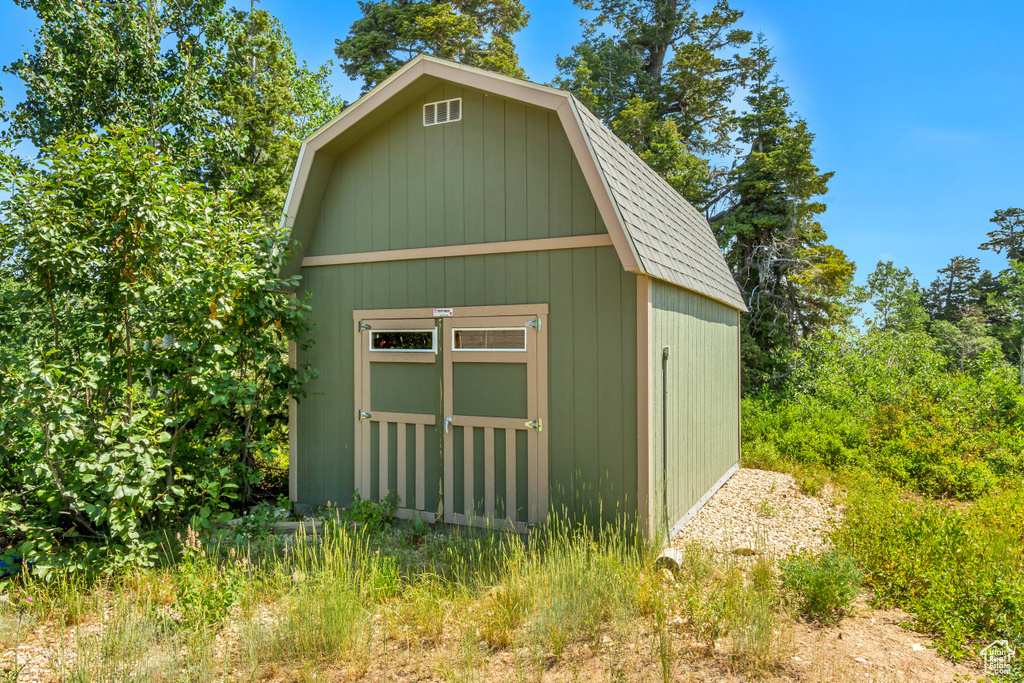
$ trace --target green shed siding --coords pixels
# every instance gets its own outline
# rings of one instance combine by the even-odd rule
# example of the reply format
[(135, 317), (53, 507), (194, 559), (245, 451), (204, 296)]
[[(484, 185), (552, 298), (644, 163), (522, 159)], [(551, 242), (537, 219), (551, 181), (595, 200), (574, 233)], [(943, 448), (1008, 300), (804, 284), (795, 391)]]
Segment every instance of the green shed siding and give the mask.
[[(672, 529), (739, 460), (739, 401), (738, 314), (736, 310), (703, 296), (655, 279), (651, 292), (652, 316), (651, 340), (653, 431), (651, 436), (657, 524), (665, 524), (665, 509), (662, 505), (664, 459), (666, 455), (668, 472), (667, 507), (668, 526)], [(668, 365), (668, 426), (664, 429), (664, 381), (663, 350), (666, 345), (672, 347)], [(668, 452), (664, 450), (667, 432)]]
[[(334, 163), (306, 255), (310, 256), (607, 233), (557, 114), (475, 90), (445, 84), (437, 87), (349, 147)], [(422, 122), (422, 105), (427, 102), (462, 97), (462, 121), (425, 127)]]
[[(632, 515), (636, 508), (637, 475), (636, 276), (624, 271), (612, 247), (303, 268), (302, 288), (310, 293), (316, 344), (298, 356), (320, 370), (320, 376), (308, 383), (298, 411), (297, 502), (315, 504), (347, 504), (354, 488), (353, 310), (422, 307), (453, 307), (537, 303), (548, 303), (549, 423), (543, 426), (549, 437), (549, 473), (552, 505), (593, 512), (601, 498), (609, 518), (617, 509)], [(438, 415), (442, 397), (438, 389)]]

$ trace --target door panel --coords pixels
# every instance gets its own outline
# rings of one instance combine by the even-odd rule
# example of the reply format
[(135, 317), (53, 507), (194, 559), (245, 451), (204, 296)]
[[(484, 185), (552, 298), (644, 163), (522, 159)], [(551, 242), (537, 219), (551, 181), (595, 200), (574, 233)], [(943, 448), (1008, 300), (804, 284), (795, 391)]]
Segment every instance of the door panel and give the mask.
[(461, 318), (457, 315), (443, 322), (443, 339), (445, 439), (445, 520), (451, 523), (502, 526), (525, 532), (527, 525), (544, 520), (547, 512), (547, 435), (542, 432), (546, 416), (546, 355), (541, 363), (541, 354), (546, 352), (546, 315), (496, 316), (469, 316)]
[(391, 491), (399, 497), (398, 514), (405, 517), (421, 515), (431, 520), (439, 505), (437, 493), (440, 488), (440, 434), (437, 427), (440, 404), (441, 365), (438, 360), (439, 330), (433, 318), (393, 320), (357, 319), (356, 358), (356, 483), (363, 499), (381, 500)]
[(458, 362), (453, 365), (453, 413), (457, 415), (472, 415), (486, 417), (514, 417), (525, 421), (530, 419), (527, 386), (528, 363), (510, 363)]

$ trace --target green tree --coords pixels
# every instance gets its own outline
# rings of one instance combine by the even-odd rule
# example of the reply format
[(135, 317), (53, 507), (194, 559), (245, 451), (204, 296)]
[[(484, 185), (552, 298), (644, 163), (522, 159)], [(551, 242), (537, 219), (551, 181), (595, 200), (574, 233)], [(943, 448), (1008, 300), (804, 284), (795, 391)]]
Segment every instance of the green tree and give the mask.
[(729, 7), (727, 0), (719, 0), (708, 13), (700, 13), (689, 0), (575, 0), (577, 6), (597, 13), (584, 22), (583, 37), (569, 56), (558, 58), (558, 86), (575, 94), (690, 202), (707, 211), (728, 193), (728, 166), (718, 160), (734, 152), (735, 115), (731, 101), (747, 79), (748, 65), (739, 54), (726, 54), (749, 43), (751, 32), (734, 27), (743, 13)]
[(1008, 268), (1001, 273), (999, 277), (1003, 290), (1000, 294), (992, 297), (991, 304), (1000, 313), (1004, 323), (1001, 329), (1001, 335), (1004, 340), (1004, 345), (1009, 346), (1012, 356), (1015, 356), (1019, 369), (1020, 384), (1024, 387), (1024, 261), (1010, 261)]
[(297, 62), (292, 45), (278, 21), (265, 11), (223, 11), (223, 0), (157, 2), (80, 0), (68, 4), (40, 0), (18, 0), (21, 5), (34, 10), (40, 21), (34, 51), (5, 69), (23, 80), (27, 96), (14, 109), (10, 134), (44, 148), (58, 137), (127, 126), (150, 131), (149, 143), (173, 149), (178, 165), (214, 189), (230, 187), (259, 205), (268, 219), (276, 220), (282, 208), (298, 146), (312, 124), (320, 125), (341, 110), (341, 100), (330, 95), (326, 80), (330, 72), (329, 64), (312, 70)]
[(979, 278), (979, 259), (972, 257), (954, 256), (946, 266), (938, 270), (938, 275), (925, 294), (925, 305), (932, 320), (943, 320), (955, 322), (970, 303)]
[(998, 226), (996, 230), (990, 231), (988, 235), (989, 240), (981, 244), (980, 248), (1001, 253), (1006, 252), (1007, 259), (1011, 261), (1024, 261), (1024, 209), (1012, 207), (996, 211), (990, 221)]
[(233, 186), (241, 198), (258, 204), (268, 219), (278, 219), (283, 206), (299, 144), (312, 122), (318, 125), (340, 110), (340, 100), (330, 97), (325, 81), (331, 70), (327, 64), (314, 72), (297, 62), (292, 45), (279, 21), (263, 9), (250, 12), (232, 10), (219, 16), (208, 28), (210, 49), (215, 65), (209, 79), (208, 100), (216, 118), (214, 127), (224, 133), (213, 138), (218, 144), (209, 146), (205, 162), (201, 164), (204, 177), (213, 188)]
[(448, 2), (429, 0), (359, 0), (362, 16), (353, 23), (347, 36), (336, 41), (336, 53), (348, 77), (362, 81), (363, 92), (368, 91), (391, 75), (403, 64), (418, 54), (423, 53), (519, 78), (525, 78), (512, 37), (527, 25), (529, 14), (519, 0), (455, 0)]
[(952, 368), (960, 372), (970, 371), (984, 353), (999, 349), (999, 342), (989, 334), (988, 322), (983, 310), (976, 305), (968, 304), (961, 312), (955, 322), (944, 320), (936, 320), (931, 327), (931, 334), (936, 340), (936, 349), (948, 359)]
[(755, 389), (784, 375), (789, 351), (799, 342), (820, 330), (844, 322), (850, 313), (841, 302), (852, 281), (854, 266), (842, 252), (827, 243), (827, 235), (816, 218), (826, 207), (817, 198), (826, 192), (832, 172), (821, 172), (814, 163), (812, 149), (814, 138), (806, 123), (790, 114), (791, 98), (774, 73), (775, 60), (761, 36), (749, 59), (752, 81), (747, 98), (748, 112), (738, 118), (738, 138), (749, 147), (749, 153), (731, 175), (732, 195), (728, 206), (715, 217), (714, 229), (750, 308), (744, 324), (744, 364), (746, 386)]
[(308, 370), (291, 368), (281, 349), (289, 343), (305, 344), (307, 307), (282, 292), (296, 283), (276, 278), (291, 245), (285, 235), (267, 225), (256, 206), (192, 182), (171, 156), (148, 144), (150, 130), (111, 130), (106, 134), (52, 140), (36, 168), (16, 174), (11, 195), (0, 208), (0, 253), (10, 254), (8, 268), (24, 286), (46, 329), (24, 357), (0, 369), (0, 526), (16, 531), (24, 539), (16, 550), (44, 573), (55, 566), (92, 567), (98, 561), (152, 563), (155, 553), (151, 531), (194, 515), (201, 524), (222, 513), (253, 481), (255, 457), (275, 446), (268, 437), (289, 398), (299, 395)]
[(14, 137), (27, 139), (42, 149), (58, 138), (121, 125), (168, 133), (179, 143), (178, 155), (188, 153), (198, 133), (207, 129), (204, 96), (207, 84), (209, 56), (202, 37), (206, 26), (220, 11), (224, 0), (121, 1), (81, 0), (54, 2), (47, 0), (15, 0), (19, 6), (34, 11), (40, 23), (33, 51), (4, 69), (24, 81), (26, 96), (14, 109), (11, 132)]
[(897, 269), (891, 261), (877, 263), (875, 271), (868, 275), (866, 286), (858, 288), (857, 297), (859, 301), (868, 303), (872, 306), (873, 314), (866, 321), (871, 328), (901, 332), (923, 332), (928, 316), (922, 305), (922, 295), (919, 284), (908, 268)]

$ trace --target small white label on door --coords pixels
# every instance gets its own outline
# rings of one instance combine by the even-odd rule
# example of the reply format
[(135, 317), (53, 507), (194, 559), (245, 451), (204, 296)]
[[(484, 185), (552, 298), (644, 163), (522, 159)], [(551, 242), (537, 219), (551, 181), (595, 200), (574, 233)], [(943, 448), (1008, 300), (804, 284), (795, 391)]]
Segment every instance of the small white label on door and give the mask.
[(440, 317), (453, 317), (454, 313), (454, 308), (433, 308), (433, 317), (437, 318)]

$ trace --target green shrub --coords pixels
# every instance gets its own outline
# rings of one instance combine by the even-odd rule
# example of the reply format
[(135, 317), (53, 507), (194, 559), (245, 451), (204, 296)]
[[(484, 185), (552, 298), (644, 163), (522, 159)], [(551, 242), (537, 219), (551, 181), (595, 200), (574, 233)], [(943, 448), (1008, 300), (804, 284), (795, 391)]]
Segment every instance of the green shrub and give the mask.
[(852, 603), (861, 590), (863, 575), (850, 556), (830, 549), (816, 557), (808, 555), (799, 555), (786, 558), (780, 562), (782, 584), (790, 593), (801, 615), (808, 619), (823, 624), (834, 624), (847, 614)]
[(106, 130), (106, 134), (57, 139), (43, 151), (36, 167), (17, 172), (0, 207), (0, 252), (4, 273), (15, 273), (29, 310), (52, 310), (35, 321), (41, 334), (9, 363), (0, 364), (0, 435), (4, 465), (0, 470), (0, 530), (18, 541), (8, 554), (22, 558), (36, 575), (156, 564), (160, 532), (194, 517), (206, 525), (231, 517), (228, 507), (245, 495), (257, 477), (257, 457), (278, 446), (272, 430), (312, 373), (308, 367), (291, 368), (282, 350), (290, 343), (308, 344), (307, 304), (286, 294), (297, 280), (280, 280), (275, 273), (290, 259), (286, 233), (268, 225), (257, 207), (196, 182), (147, 130)]
[(946, 360), (934, 347), (934, 342), (924, 333), (894, 333), (875, 331), (865, 334), (836, 334), (805, 342), (794, 361), (794, 374), (787, 390), (743, 400), (743, 464), (775, 469), (823, 467), (833, 471), (870, 470), (928, 495), (970, 500), (993, 490), (1003, 478), (1024, 475), (1024, 396), (1014, 370), (994, 354), (985, 355), (971, 366), (971, 372), (949, 371)]
[(391, 491), (378, 503), (370, 499), (363, 499), (358, 490), (353, 492), (352, 502), (342, 510), (341, 519), (359, 525), (364, 525), (367, 531), (378, 531), (392, 524), (394, 514), (397, 508), (399, 500), (397, 494)]
[(1019, 531), (1024, 527), (1024, 488), (1018, 486), (987, 494), (968, 507), (952, 508), (935, 501), (903, 499), (888, 486), (866, 483), (848, 497), (846, 513), (847, 524), (836, 534), (836, 542), (866, 569), (868, 585), (874, 592), (877, 605), (899, 605), (914, 615), (917, 628), (938, 635), (940, 651), (955, 658), (976, 653), (979, 647), (997, 639), (1015, 640), (1024, 630), (1024, 548)]

